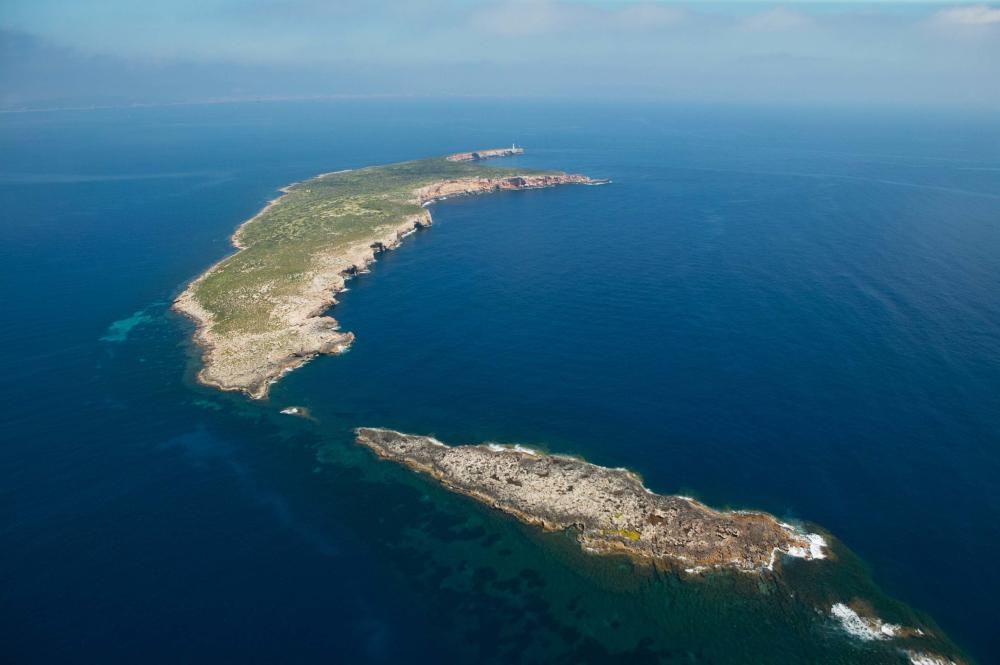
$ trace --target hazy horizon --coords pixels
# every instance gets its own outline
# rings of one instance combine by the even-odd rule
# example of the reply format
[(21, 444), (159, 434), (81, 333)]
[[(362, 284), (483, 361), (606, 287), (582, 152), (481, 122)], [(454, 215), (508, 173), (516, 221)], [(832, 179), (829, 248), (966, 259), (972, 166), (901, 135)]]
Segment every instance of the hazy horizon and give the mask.
[(384, 95), (552, 97), (606, 100), (642, 98), (692, 102), (917, 105), (990, 108), (1000, 107), (1000, 6), (986, 4), (878, 2), (699, 3), (612, 1), (441, 0), (289, 1), (179, 0), (147, 5), (105, 0), (84, 5), (53, 0), (11, 0), (0, 11), (0, 107), (7, 110), (68, 106), (185, 103), (240, 99)]

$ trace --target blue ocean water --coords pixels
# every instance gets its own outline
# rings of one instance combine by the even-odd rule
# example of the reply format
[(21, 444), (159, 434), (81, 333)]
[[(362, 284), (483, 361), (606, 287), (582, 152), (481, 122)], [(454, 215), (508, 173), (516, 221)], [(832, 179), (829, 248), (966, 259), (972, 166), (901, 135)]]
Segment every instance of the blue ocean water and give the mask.
[[(349, 442), (352, 426), (381, 424), (456, 442), (517, 441), (634, 469), (657, 491), (691, 494), (715, 505), (758, 508), (823, 526), (844, 546), (832, 587), (846, 599), (856, 592), (900, 619), (931, 618), (973, 658), (994, 663), (1000, 646), (992, 629), (1000, 572), (1000, 245), (1000, 127), (991, 116), (962, 113), (457, 101), (377, 101), (221, 105), (0, 115), (0, 252), (3, 443), (0, 447), (0, 612), (13, 662), (392, 661), (691, 662), (899, 662), (900, 653), (852, 641), (825, 616), (785, 600), (797, 593), (835, 600), (828, 591), (729, 580), (692, 584), (581, 556), (566, 538), (544, 536), (372, 458)], [(612, 186), (564, 188), (449, 201), (433, 207), (435, 227), (412, 237), (352, 283), (332, 314), (358, 338), (348, 355), (317, 360), (287, 377), (263, 404), (196, 386), (190, 324), (169, 313), (168, 303), (187, 281), (229, 251), (228, 234), (283, 185), (322, 172), (512, 142), (529, 148), (515, 163), (612, 178)], [(289, 404), (308, 406), (318, 422), (278, 415)]]

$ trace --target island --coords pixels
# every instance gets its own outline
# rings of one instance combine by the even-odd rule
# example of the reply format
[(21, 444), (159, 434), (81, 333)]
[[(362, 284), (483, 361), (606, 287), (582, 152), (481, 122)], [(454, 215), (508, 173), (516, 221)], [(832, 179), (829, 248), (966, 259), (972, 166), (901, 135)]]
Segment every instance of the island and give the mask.
[[(518, 444), (448, 445), (430, 436), (408, 434), (385, 428), (362, 427), (354, 430), (356, 442), (380, 457), (432, 478), (442, 486), (544, 530), (570, 532), (585, 550), (598, 555), (619, 554), (660, 569), (668, 569), (690, 578), (704, 577), (709, 571), (780, 575), (783, 557), (815, 561), (833, 558), (826, 538), (758, 511), (714, 509), (689, 497), (656, 494), (645, 487), (640, 477), (628, 469), (601, 467), (576, 457), (547, 453)], [(864, 598), (851, 596), (815, 607), (818, 616), (825, 614), (843, 633), (861, 642), (888, 644), (901, 661), (915, 665), (966, 665), (953, 646), (932, 629), (885, 622)], [(850, 589), (831, 590), (817, 598), (822, 604)]]
[(470, 497), (528, 523), (553, 531), (571, 530), (584, 548), (594, 553), (621, 553), (642, 561), (666, 563), (693, 575), (716, 568), (753, 572), (774, 569), (779, 554), (813, 560), (825, 558), (827, 545), (822, 535), (807, 533), (762, 512), (716, 510), (688, 497), (659, 495), (648, 490), (636, 474), (626, 469), (601, 467), (570, 456), (547, 454), (523, 446), (490, 444), (450, 446), (428, 436), (413, 435), (383, 428), (357, 428), (356, 441), (379, 456), (430, 476), (447, 488)]
[(172, 307), (196, 323), (195, 341), (203, 353), (198, 381), (223, 390), (241, 391), (253, 398), (265, 398), (272, 382), (319, 354), (337, 354), (348, 350), (355, 336), (340, 330), (336, 320), (326, 314), (347, 279), (366, 269), (378, 253), (394, 248), (407, 234), (432, 224), (428, 204), (449, 197), (575, 184), (601, 184), (608, 182), (560, 172), (498, 168), (480, 164), (483, 159), (521, 154), (523, 150), (515, 146), (324, 174), (282, 189), (282, 195), (236, 229), (231, 241), (238, 250), (195, 279), (174, 302)]
[(315, 420), (307, 407), (294, 406), (291, 406), (280, 409), (279, 414), (294, 416), (310, 420)]

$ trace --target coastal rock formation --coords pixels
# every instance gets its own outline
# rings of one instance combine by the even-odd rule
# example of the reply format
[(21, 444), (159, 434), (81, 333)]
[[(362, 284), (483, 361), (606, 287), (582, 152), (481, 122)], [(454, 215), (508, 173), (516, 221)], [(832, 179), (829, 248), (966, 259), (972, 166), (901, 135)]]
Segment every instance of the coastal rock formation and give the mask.
[(471, 497), (523, 521), (552, 531), (572, 529), (583, 548), (600, 553), (622, 553), (644, 560), (668, 562), (690, 573), (717, 567), (750, 572), (773, 568), (779, 553), (806, 559), (824, 559), (826, 543), (820, 535), (803, 533), (765, 513), (742, 511), (717, 511), (687, 497), (656, 495), (645, 488), (637, 475), (625, 469), (610, 469), (562, 455), (548, 455), (520, 446), (480, 445), (448, 446), (432, 438), (377, 428), (357, 428), (356, 442), (369, 448), (377, 455), (431, 476), (448, 488)]
[(569, 184), (603, 184), (607, 181), (592, 179), (582, 175), (564, 174), (542, 174), (492, 178), (487, 177), (455, 179), (431, 184), (415, 190), (416, 200), (422, 204), (455, 196), (480, 194), (523, 189), (534, 189)]
[(195, 342), (203, 348), (202, 367), (198, 374), (199, 382), (224, 390), (239, 390), (256, 400), (265, 397), (271, 385), (283, 376), (321, 354), (336, 355), (347, 351), (355, 339), (353, 333), (340, 331), (338, 321), (322, 314), (336, 303), (335, 295), (346, 289), (345, 281), (367, 268), (377, 254), (397, 247), (405, 236), (417, 229), (431, 226), (431, 216), (426, 210), (386, 228), (374, 229), (372, 236), (314, 257), (311, 269), (298, 277), (296, 292), (270, 298), (274, 283), (266, 283), (260, 290), (238, 292), (233, 296), (271, 304), (268, 320), (277, 325), (220, 331), (216, 329), (216, 317), (200, 303), (196, 288), (211, 271), (191, 284), (175, 301), (173, 307), (196, 322)]
[(964, 661), (958, 660), (933, 652), (912, 648), (916, 643), (922, 648), (927, 647), (925, 638), (930, 637), (921, 629), (886, 622), (874, 614), (868, 604), (858, 598), (848, 604), (835, 602), (830, 609), (830, 614), (847, 634), (863, 642), (896, 641), (910, 646), (910, 648), (901, 648), (902, 653), (912, 665), (964, 665)]
[(282, 408), (279, 413), (283, 415), (289, 415), (311, 420), (314, 420), (310, 411), (305, 407), (293, 406)]
[(447, 160), (452, 162), (475, 161), (492, 158), (518, 155), (523, 153), (524, 149), (513, 146), (509, 148), (501, 148), (459, 153), (453, 154), (446, 157)]
[(265, 397), (272, 382), (318, 355), (344, 353), (354, 341), (353, 333), (339, 331), (337, 320), (325, 315), (349, 278), (365, 270), (378, 254), (396, 247), (408, 234), (431, 225), (430, 213), (423, 208), (434, 201), (454, 196), (572, 184), (602, 184), (583, 176), (560, 173), (505, 170), (477, 165), (479, 159), (520, 153), (522, 149), (500, 149), (326, 174), (282, 189), (283, 195), (238, 228), (231, 241), (239, 251), (223, 260), (192, 282), (174, 302), (174, 308), (196, 322), (195, 340), (203, 352), (198, 381), (225, 390), (239, 390), (254, 398)]
[(911, 650), (903, 650), (911, 665), (962, 665), (962, 663), (938, 654), (928, 653)]
[(848, 633), (864, 641), (884, 640), (902, 636), (909, 636), (919, 632), (914, 629), (886, 622), (870, 613), (867, 608), (862, 605), (859, 610), (844, 603), (834, 603), (830, 609), (830, 613)]

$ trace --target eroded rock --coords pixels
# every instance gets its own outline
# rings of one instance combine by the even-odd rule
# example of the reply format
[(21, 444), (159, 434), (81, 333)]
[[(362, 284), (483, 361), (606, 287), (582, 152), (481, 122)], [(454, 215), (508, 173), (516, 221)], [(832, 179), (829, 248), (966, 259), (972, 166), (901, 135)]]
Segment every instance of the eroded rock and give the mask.
[(600, 553), (621, 552), (641, 559), (667, 561), (690, 573), (716, 567), (750, 571), (772, 570), (780, 553), (807, 559), (824, 559), (826, 544), (820, 535), (803, 533), (765, 513), (744, 511), (718, 511), (687, 497), (658, 495), (645, 488), (637, 475), (625, 469), (610, 469), (568, 456), (544, 454), (521, 446), (479, 445), (448, 446), (432, 438), (377, 428), (358, 428), (355, 440), (380, 456), (431, 476), (448, 488), (471, 497), (527, 522), (551, 530), (573, 529), (583, 548)]

